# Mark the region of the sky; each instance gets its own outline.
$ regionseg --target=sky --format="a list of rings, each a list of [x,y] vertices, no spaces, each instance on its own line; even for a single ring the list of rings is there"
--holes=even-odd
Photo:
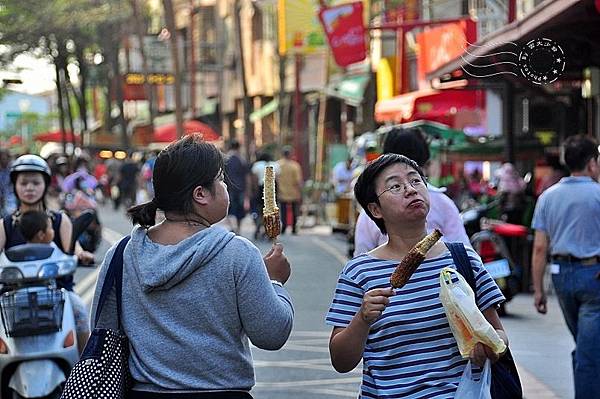
[[[30,94],[36,94],[55,89],[55,73],[53,65],[46,59],[36,58],[28,54],[22,54],[17,57],[10,67],[4,68],[0,70],[0,79],[13,78],[20,78],[23,84],[12,84],[6,87],[12,90],[23,92]]]

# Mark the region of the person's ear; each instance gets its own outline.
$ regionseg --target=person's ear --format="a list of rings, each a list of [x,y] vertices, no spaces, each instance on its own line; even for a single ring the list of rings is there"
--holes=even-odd
[[[369,203],[367,207],[369,211],[374,217],[378,219],[382,219],[383,218],[383,214],[382,216],[380,205],[374,202],[370,203]]]
[[[45,231],[38,231],[35,236],[35,241],[38,242],[42,242],[46,241],[46,235]]]
[[[197,186],[193,191],[192,195],[193,199],[193,201],[201,205],[207,205],[211,196],[211,194],[209,190],[202,186]]]

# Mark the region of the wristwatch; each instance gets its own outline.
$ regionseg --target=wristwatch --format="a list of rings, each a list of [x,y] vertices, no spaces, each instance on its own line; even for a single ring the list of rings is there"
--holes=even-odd
[[[270,280],[272,284],[279,286],[283,288],[283,283],[279,281],[272,279]]]

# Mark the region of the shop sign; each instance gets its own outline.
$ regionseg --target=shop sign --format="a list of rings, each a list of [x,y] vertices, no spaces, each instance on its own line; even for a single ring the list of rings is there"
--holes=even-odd
[[[175,79],[173,74],[163,73],[150,73],[147,80],[149,84],[154,85],[170,85],[174,84]],[[144,74],[138,73],[127,73],[125,76],[125,83],[132,85],[143,85],[146,81]]]
[[[335,61],[339,66],[344,67],[362,61],[366,58],[367,53],[365,37],[366,32],[363,20],[363,2],[357,2],[322,8],[318,13],[332,51]]]
[[[310,54],[325,48],[325,38],[317,17],[318,3],[313,0],[278,0],[278,22],[279,52],[281,55],[290,53],[299,54]]]
[[[418,79],[420,88],[428,87],[429,85],[425,77],[427,73],[435,70],[453,59],[462,55],[469,44],[476,42],[476,23],[470,20],[461,21],[461,22],[445,24],[434,28],[427,28],[421,33],[417,34],[418,52]]]

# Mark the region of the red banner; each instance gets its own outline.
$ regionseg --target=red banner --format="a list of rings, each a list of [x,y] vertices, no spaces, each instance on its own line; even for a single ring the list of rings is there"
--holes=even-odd
[[[340,66],[344,67],[357,62],[363,61],[366,57],[367,52],[365,38],[365,29],[363,21],[363,6],[362,2],[356,2],[330,7],[324,7],[319,12],[319,17],[322,24],[332,51],[336,63]]]

